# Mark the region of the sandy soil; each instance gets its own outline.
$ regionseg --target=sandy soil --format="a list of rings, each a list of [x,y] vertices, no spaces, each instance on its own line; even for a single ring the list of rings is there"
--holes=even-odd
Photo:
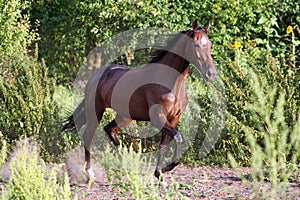
[[[251,188],[251,179],[243,180],[239,178],[250,173],[250,168],[240,168],[238,174],[231,168],[202,167],[197,167],[181,166],[176,166],[174,170],[168,173],[164,174],[164,180],[167,185],[170,185],[174,180],[179,186],[176,192],[179,192],[188,199],[196,200],[201,199],[262,199],[261,195],[256,197],[254,192]],[[73,191],[77,194],[79,199],[93,200],[98,199],[116,200],[123,199],[133,199],[129,194],[125,197],[120,197],[120,191],[123,189],[119,186],[113,186],[109,184],[105,171],[100,164],[93,164],[93,170],[95,174],[95,181],[90,187],[86,183],[88,180],[86,174],[80,172],[83,168],[84,164],[83,163],[84,157],[83,152],[78,151],[68,152],[64,167],[63,167],[61,171],[68,171]],[[300,199],[300,185],[295,183],[290,183],[284,196],[277,196],[276,199]],[[1,172],[3,178],[8,180],[10,175],[8,166],[9,162],[3,168]],[[257,188],[267,188],[270,192],[271,184],[267,182],[263,184],[265,185],[257,186]],[[5,189],[5,181],[1,183],[0,180],[0,195],[1,193],[1,189]],[[163,200],[164,198],[166,190],[161,190],[161,196]],[[11,156],[10,161],[17,151],[17,149]],[[153,176],[155,180],[157,179]],[[268,197],[264,199],[269,199]]]
[[[255,196],[249,184],[251,184],[250,180],[241,180],[236,174],[233,169],[227,168],[203,167],[197,167],[179,166],[171,172],[164,175],[164,180],[167,184],[171,183],[173,178],[179,185],[178,193],[179,192],[189,199],[221,199],[261,199],[259,196]],[[97,171],[101,173],[101,177],[97,175],[96,176],[97,183],[95,183],[89,188],[84,184],[73,186],[80,199],[94,200],[95,199],[113,199],[117,200],[121,199],[134,199],[128,195],[126,198],[122,198],[118,196],[118,192],[122,188],[112,187],[106,179],[105,173],[98,168],[95,172]],[[287,194],[284,196],[277,196],[276,199],[285,199],[286,197],[289,199],[300,199],[300,186],[296,184],[291,183],[288,188]],[[243,168],[239,170],[245,175],[249,174],[250,170],[249,168]],[[270,183],[266,183],[264,186],[270,187]]]
[[[249,177],[250,172],[250,168],[242,168],[236,171],[231,168],[221,168],[204,166],[200,167],[192,167],[180,165],[176,167],[173,171],[164,174],[164,182],[170,185],[174,181],[180,185],[177,191],[187,198],[192,200],[205,199],[223,199],[229,200],[232,199],[262,199],[261,196],[256,196],[252,188],[253,188],[253,184],[250,179],[241,179],[241,177]],[[121,187],[115,186],[111,186],[108,181],[105,171],[100,164],[93,164],[93,170],[95,174],[95,183],[89,187],[84,183],[88,181],[87,176],[80,176],[81,183],[78,183],[78,173],[84,164],[79,162],[84,160],[83,152],[79,150],[68,154],[66,161],[66,167],[69,172],[71,182],[74,183],[73,188],[80,199],[92,200],[97,199],[117,200],[122,199],[135,199],[128,195],[124,198],[120,197]],[[284,196],[277,195],[276,199],[300,199],[300,185],[295,183],[290,183]],[[267,195],[270,195],[271,187],[271,183],[267,182],[262,185],[257,187],[259,189],[267,188]],[[162,199],[164,199],[164,190],[161,190]],[[153,175],[153,178],[156,182],[156,179]]]

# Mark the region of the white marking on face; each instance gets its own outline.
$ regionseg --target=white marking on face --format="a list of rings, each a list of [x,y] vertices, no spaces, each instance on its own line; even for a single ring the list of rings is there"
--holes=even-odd
[[[200,41],[202,46],[206,46],[206,45],[208,42],[207,38],[204,36],[202,36],[201,41]]]

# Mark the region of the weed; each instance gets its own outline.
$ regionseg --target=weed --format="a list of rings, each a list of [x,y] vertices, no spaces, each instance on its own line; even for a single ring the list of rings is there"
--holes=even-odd
[[[107,174],[108,179],[110,183],[115,190],[119,191],[119,196],[128,198],[129,197],[135,199],[154,199],[158,200],[163,199],[183,199],[187,198],[177,191],[180,185],[173,180],[169,185],[159,184],[155,179],[153,175],[153,170],[151,166],[151,160],[147,160],[143,155],[141,145],[140,143],[137,153],[132,146],[128,148],[124,146],[119,147],[117,150],[112,150],[108,145],[105,151],[101,152],[101,162],[105,169]]]
[[[287,198],[286,193],[289,180],[293,180],[293,173],[297,168],[300,157],[300,137],[299,133],[300,125],[300,113],[293,126],[288,126],[285,111],[286,100],[284,93],[279,89],[277,85],[270,86],[268,83],[266,78],[256,76],[258,75],[251,70],[248,71],[253,91],[252,99],[253,99],[252,103],[247,106],[247,108],[252,115],[252,119],[256,122],[254,127],[248,127],[244,126],[243,130],[245,133],[250,146],[251,154],[250,160],[251,166],[251,177],[252,181],[251,186],[256,196],[259,196],[265,198],[274,198],[278,196],[284,199]],[[232,164],[235,168],[239,166],[232,155],[229,155]],[[268,184],[264,184],[269,181],[271,185],[271,194]]]
[[[63,178],[59,178],[58,171],[60,167],[59,165],[55,165],[49,170],[44,161],[40,158],[37,152],[37,148],[33,147],[32,149],[28,148],[28,144],[26,141],[20,148],[18,152],[15,157],[11,160],[10,165],[10,178],[7,185],[7,189],[2,192],[1,199],[22,199],[26,200],[39,199],[61,199],[63,200],[68,199],[72,199],[73,197],[70,187],[69,180],[67,173],[61,174]]]

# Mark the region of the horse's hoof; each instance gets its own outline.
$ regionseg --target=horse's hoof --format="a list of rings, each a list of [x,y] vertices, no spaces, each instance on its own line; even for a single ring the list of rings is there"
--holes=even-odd
[[[164,173],[172,170],[179,164],[179,160],[178,162],[173,162],[162,168],[162,172]]]
[[[120,143],[117,137],[114,137],[114,138],[113,142],[115,146],[119,147]]]
[[[157,179],[161,181],[163,180],[161,171],[159,170],[155,170],[154,174]]]

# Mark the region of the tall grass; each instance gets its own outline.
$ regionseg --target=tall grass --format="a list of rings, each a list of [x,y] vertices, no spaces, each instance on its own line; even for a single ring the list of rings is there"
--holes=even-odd
[[[178,184],[173,181],[167,186],[166,184],[160,184],[160,182],[155,180],[153,173],[154,169],[151,165],[151,160],[147,159],[142,152],[142,148],[140,144],[137,152],[131,145],[128,149],[125,145],[120,147],[116,150],[109,147],[108,145],[105,149],[107,150],[101,152],[99,158],[106,171],[108,179],[110,183],[113,187],[115,191],[118,191],[118,196],[127,199],[155,200],[166,199],[186,199],[186,197],[176,190],[178,188]]]
[[[11,199],[33,200],[34,199],[38,200],[49,199],[59,199],[64,200],[76,198],[72,193],[70,187],[69,181],[67,173],[58,174],[58,171],[61,166],[55,165],[50,168],[46,166],[45,162],[39,157],[36,147],[30,147],[28,143],[24,142],[25,143],[21,146],[16,155],[10,162],[10,178],[7,184],[7,188],[1,194],[0,198],[4,200]]]
[[[257,197],[265,199],[276,199],[278,196],[283,199],[292,198],[291,196],[287,197],[286,191],[287,191],[289,181],[293,180],[299,183],[300,181],[300,177],[294,177],[295,171],[299,169],[300,165],[300,113],[298,114],[298,118],[290,127],[287,122],[291,116],[286,116],[285,108],[287,103],[285,93],[278,85],[270,85],[268,82],[266,77],[259,77],[253,70],[249,70],[248,73],[253,94],[251,95],[252,102],[245,107],[251,114],[251,119],[255,122],[253,126],[244,126],[243,129],[250,147],[251,157],[250,155],[251,177],[252,181],[250,185]],[[236,167],[238,166],[237,162],[232,154],[229,157],[233,166]],[[270,182],[271,186],[269,187],[265,182]]]
[[[6,141],[3,136],[2,132],[0,130],[0,169],[2,169],[2,167],[5,163],[7,158],[7,145]]]

